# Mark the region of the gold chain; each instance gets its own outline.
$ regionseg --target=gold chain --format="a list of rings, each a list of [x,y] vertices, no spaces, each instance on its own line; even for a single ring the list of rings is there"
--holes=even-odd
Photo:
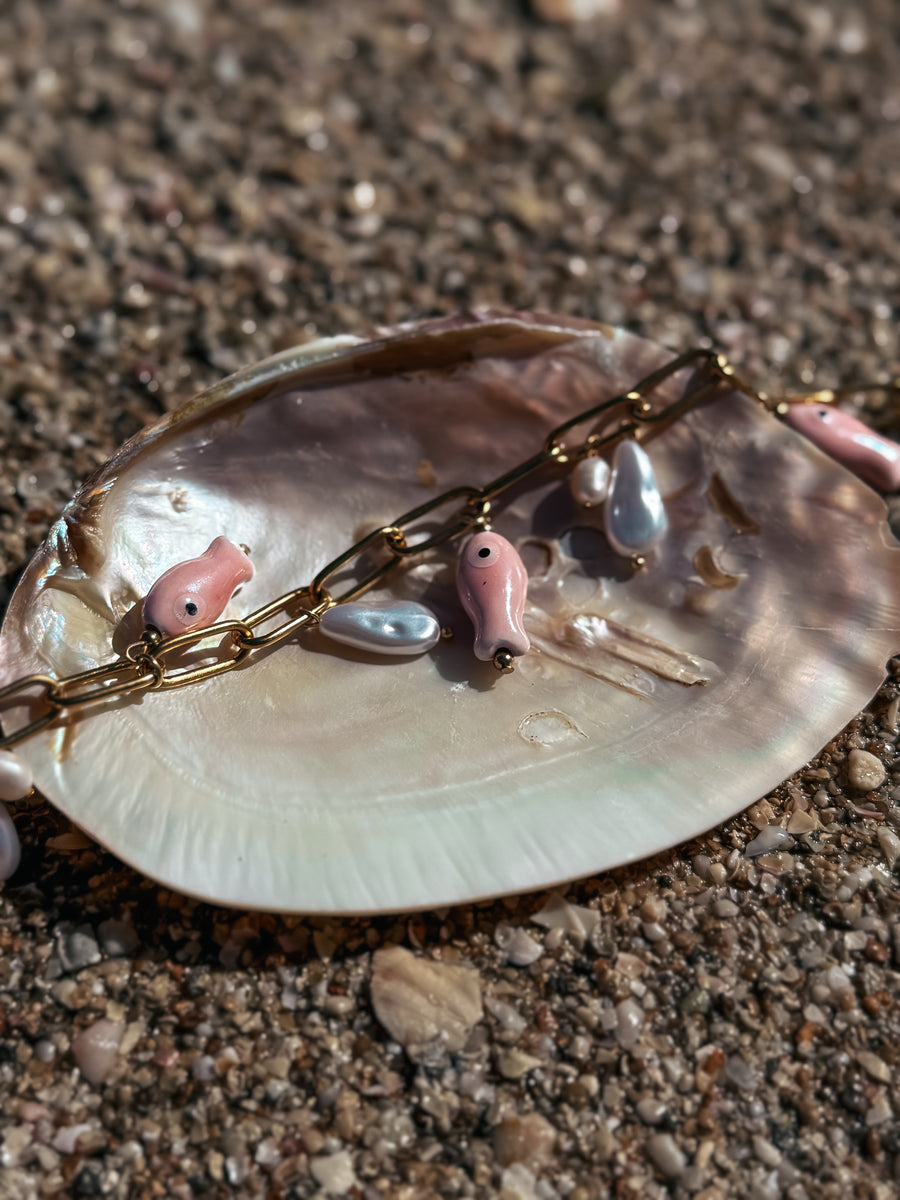
[[[115,662],[59,679],[41,673],[23,677],[0,689],[0,710],[15,700],[44,705],[45,711],[18,731],[0,739],[0,749],[6,749],[90,706],[147,691],[171,691],[232,671],[252,655],[274,647],[308,625],[314,625],[329,608],[356,599],[378,583],[402,559],[421,555],[486,524],[493,503],[525,479],[551,463],[566,464],[602,451],[625,436],[640,436],[645,427],[671,420],[709,397],[721,384],[742,392],[772,411],[780,411],[780,403],[762,396],[745,384],[723,357],[708,349],[694,349],[681,354],[640,381],[627,392],[597,404],[562,423],[547,436],[539,452],[482,487],[461,486],[442,493],[365,536],[321,569],[308,585],[291,590],[240,620],[230,620],[167,638],[151,627]],[[657,411],[645,397],[677,372],[694,365],[708,374],[697,388]],[[384,560],[336,596],[327,583],[358,557],[372,551],[385,554]],[[437,531],[423,540],[409,541],[410,526],[455,501],[459,507]],[[562,437],[580,425],[604,417],[609,419],[620,417],[611,432],[591,434],[575,447],[567,446]],[[219,659],[199,665],[167,660],[217,638]],[[258,630],[280,614],[288,618],[267,633]],[[819,403],[839,394],[818,392],[814,398]],[[812,398],[792,397],[791,403]]]

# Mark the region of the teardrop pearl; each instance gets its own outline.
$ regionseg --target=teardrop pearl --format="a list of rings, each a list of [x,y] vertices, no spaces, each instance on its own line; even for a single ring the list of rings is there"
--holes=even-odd
[[[0,881],[6,880],[12,876],[19,865],[21,854],[19,838],[12,820],[4,805],[0,803]]]
[[[441,626],[432,612],[423,605],[410,601],[367,602],[357,601],[338,605],[326,611],[321,618],[320,627],[323,633],[332,639],[360,650],[389,655],[413,655],[425,653],[437,644],[441,636]]]
[[[614,455],[609,493],[604,514],[606,536],[614,549],[620,554],[626,557],[641,553],[660,539],[667,529],[667,519],[652,464],[644,449],[635,440],[627,439],[617,445]]]
[[[0,751],[0,800],[9,801],[21,799],[28,795],[33,786],[33,778],[30,768],[24,760],[10,751]]]
[[[602,504],[609,493],[610,467],[606,459],[596,456],[591,456],[578,461],[570,476],[570,487],[574,501],[584,507],[594,507]]]

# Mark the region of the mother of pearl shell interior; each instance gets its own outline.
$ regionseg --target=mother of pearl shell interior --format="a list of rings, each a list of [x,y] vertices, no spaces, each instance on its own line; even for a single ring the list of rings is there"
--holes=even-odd
[[[546,885],[652,853],[706,829],[749,803],[805,763],[877,689],[900,628],[900,555],[885,531],[883,503],[875,494],[741,394],[722,394],[644,441],[665,502],[668,530],[637,575],[603,535],[603,512],[575,505],[564,470],[551,468],[496,509],[493,526],[516,546],[530,570],[525,625],[533,647],[508,677],[476,659],[453,581],[454,545],[401,565],[372,598],[424,602],[456,635],[420,658],[384,659],[308,631],[232,673],[188,690],[145,695],[36,739],[25,748],[39,788],[85,830],[144,872],[180,890],[229,904],[287,911],[372,911],[432,906]],[[496,317],[435,322],[371,344],[345,339],[286,352],[219,385],[127,445],[70,505],[18,585],[0,640],[0,683],[33,669],[66,673],[108,661],[127,639],[134,608],[166,567],[201,552],[219,533],[250,546],[255,573],[226,611],[237,616],[302,583],[364,533],[445,488],[487,481],[533,453],[553,425],[635,382],[671,355],[625,332],[560,319]],[[659,389],[653,404],[671,402],[693,383],[686,371]]]

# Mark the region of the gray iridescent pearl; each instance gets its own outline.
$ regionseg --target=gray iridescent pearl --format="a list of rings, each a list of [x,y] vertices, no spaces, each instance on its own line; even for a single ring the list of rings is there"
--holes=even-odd
[[[21,799],[28,795],[34,785],[31,770],[26,762],[17,755],[10,751],[0,751],[0,800],[10,801]]]
[[[5,880],[13,875],[20,862],[20,842],[13,821],[4,805],[0,802],[0,881]]]
[[[631,438],[619,443],[614,453],[609,493],[604,511],[605,533],[612,547],[623,556],[639,554],[653,545],[667,530],[667,519],[653,468],[649,458],[640,445]]]
[[[441,626],[432,612],[423,605],[410,601],[369,602],[357,601],[335,606],[322,615],[320,626],[322,632],[334,640],[368,652],[391,655],[411,655],[425,653],[437,644],[441,636]]]
[[[606,459],[595,456],[590,456],[579,461],[575,466],[570,477],[570,487],[574,501],[584,507],[593,507],[603,503],[609,493],[610,467]]]

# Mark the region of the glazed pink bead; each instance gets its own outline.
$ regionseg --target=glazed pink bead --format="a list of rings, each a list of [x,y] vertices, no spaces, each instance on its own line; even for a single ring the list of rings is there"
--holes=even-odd
[[[236,589],[253,577],[253,568],[246,553],[227,538],[220,536],[215,539],[201,556],[178,564],[169,569],[154,583],[143,604],[144,624],[153,626],[166,635],[182,633],[213,624],[218,620]]]
[[[499,650],[505,649],[515,656],[521,656],[529,650],[530,643],[522,623],[528,580],[527,572],[516,550],[507,539],[493,532],[479,532],[467,538],[460,547],[457,574],[457,586],[462,603],[475,628],[474,653],[479,660],[490,661]]]
[[[900,491],[900,445],[875,433],[855,417],[834,407],[817,404],[795,404],[788,409],[785,418],[790,426],[807,437],[826,453],[847,467],[870,485],[884,491]]]

